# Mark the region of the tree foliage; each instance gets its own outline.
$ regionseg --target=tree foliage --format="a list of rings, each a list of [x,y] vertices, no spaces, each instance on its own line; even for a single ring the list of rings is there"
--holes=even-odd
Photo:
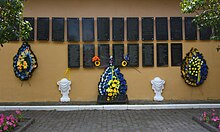
[[[181,10],[184,13],[196,13],[196,15],[194,21],[199,27],[200,28],[206,27],[210,27],[213,29],[213,33],[211,39],[220,40],[220,0],[183,0],[180,2]]]
[[[0,43],[2,47],[3,45],[3,44],[14,38],[20,38],[25,41],[26,40],[28,39],[30,32],[32,29],[30,24],[28,21],[24,21],[23,18],[23,12],[24,4],[23,6],[24,1],[22,0],[0,0]]]

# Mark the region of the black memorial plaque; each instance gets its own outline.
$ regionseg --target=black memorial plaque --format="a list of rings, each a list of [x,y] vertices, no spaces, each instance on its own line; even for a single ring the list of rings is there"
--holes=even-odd
[[[154,18],[152,17],[143,17],[142,20],[142,40],[154,40]]]
[[[24,17],[24,20],[29,22],[32,28],[32,30],[31,30],[29,38],[26,40],[30,41],[33,41],[34,40],[34,36],[35,28],[34,27],[35,21],[34,17]]]
[[[122,60],[123,62],[124,54],[124,44],[113,44],[113,62],[114,66],[121,66]]]
[[[182,62],[182,44],[180,43],[176,44],[171,44],[171,65],[174,66],[180,66]]]
[[[83,34],[82,38],[84,42],[89,42],[94,41],[94,18],[82,18],[82,36]]]
[[[110,50],[109,45],[110,44],[99,44],[98,47],[98,55],[101,61],[101,67],[107,67],[109,64],[109,59],[110,55],[108,54],[110,54],[109,50],[110,52],[109,48]]]
[[[138,17],[136,18],[130,18],[132,17],[129,18],[128,16],[127,21],[127,40],[130,41],[135,41],[139,40],[139,18]]]
[[[69,44],[68,47],[68,67],[71,68],[79,68],[80,66],[80,45],[78,44]]]
[[[38,17],[37,20],[37,40],[49,40],[49,18],[47,17]]]
[[[142,65],[143,67],[154,66],[154,45],[150,43],[148,44],[144,43],[146,44],[142,44]]]
[[[196,40],[197,38],[197,28],[196,24],[191,21],[195,18],[191,17],[185,17],[185,40]]]
[[[182,35],[183,37],[182,32],[182,17],[170,17],[170,27],[171,33],[170,31],[171,35],[171,40],[182,40]]]
[[[94,58],[95,53],[95,49],[94,44],[83,44],[83,67],[86,68],[90,68],[94,66],[93,62],[92,61],[93,56]]]
[[[128,66],[133,67],[138,67],[139,65],[139,44],[128,44],[127,47],[128,54],[129,56],[129,61]]]
[[[202,28],[198,31],[200,31],[200,40],[210,40],[212,32],[212,29],[209,27],[205,27],[203,28]]]
[[[79,42],[80,40],[80,35],[79,22],[79,18],[67,18],[67,41],[72,41]]]
[[[108,18],[97,18],[97,29],[98,37],[98,41],[109,41],[110,29],[110,19]]]
[[[55,41],[64,41],[64,18],[52,18],[52,40]]]
[[[157,66],[168,66],[168,44],[166,43],[159,43],[161,44],[157,44]]]
[[[112,21],[112,26],[113,30],[112,28],[113,32],[112,30],[113,34],[113,41],[124,41],[124,18],[113,18]]]
[[[167,17],[156,17],[156,39],[159,40],[168,40],[168,21]]]

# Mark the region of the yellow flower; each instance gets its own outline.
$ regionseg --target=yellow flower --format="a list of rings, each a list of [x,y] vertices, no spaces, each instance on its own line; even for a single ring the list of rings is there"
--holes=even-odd
[[[112,96],[112,93],[108,93],[108,96]]]
[[[23,64],[23,68],[26,69],[27,69],[28,66],[26,61],[24,61]]]
[[[114,80],[113,82],[114,84],[118,84],[121,83],[117,80]]]
[[[113,75],[112,80],[118,79],[114,76]]]
[[[22,57],[26,55],[25,54],[23,51],[21,54]]]
[[[110,80],[108,83],[108,85],[112,85],[111,84],[113,81],[114,80]]]
[[[122,65],[123,67],[127,66],[127,61],[122,61]]]
[[[118,90],[114,89],[114,93],[117,93],[117,91]]]
[[[108,92],[110,92],[110,89],[108,88],[105,90]]]
[[[17,61],[17,66],[18,66],[22,63],[20,61]]]
[[[112,84],[112,88],[113,86],[114,88],[118,85],[116,84]]]
[[[18,69],[21,70],[22,69],[22,65],[21,62],[18,66]]]
[[[95,61],[95,65],[96,67],[100,66],[101,62],[100,64],[100,61]]]

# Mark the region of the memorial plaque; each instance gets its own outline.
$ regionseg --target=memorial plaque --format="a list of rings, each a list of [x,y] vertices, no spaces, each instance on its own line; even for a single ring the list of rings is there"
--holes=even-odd
[[[110,19],[108,18],[97,18],[97,29],[98,37],[98,41],[109,41],[110,29]]]
[[[112,34],[113,38],[113,41],[124,41],[124,18],[113,18],[112,21],[112,26],[113,30],[112,28],[113,36]]]
[[[94,44],[83,44],[83,67],[86,68],[90,68],[94,66],[94,62],[93,64],[92,59],[94,57],[95,53],[95,49]]]
[[[24,17],[24,20],[29,22],[32,28],[32,32],[31,30],[30,35],[28,39],[26,40],[30,41],[34,41],[34,36],[35,38],[34,34],[35,30],[34,26],[35,28],[34,23],[35,25],[35,21],[34,17]]]
[[[146,17],[142,18],[142,40],[154,40],[154,18],[152,17]]]
[[[68,47],[68,67],[71,68],[79,68],[80,66],[80,45],[78,44],[69,44]]]
[[[84,42],[86,42],[91,41],[89,42],[94,41],[94,18],[82,18],[82,33],[83,37],[82,38]]]
[[[191,17],[185,17],[185,40],[196,40],[197,38],[197,28],[196,24],[191,21],[195,18]]]
[[[79,42],[80,40],[80,35],[79,22],[79,18],[67,18],[67,41],[72,41]]]
[[[154,45],[150,43],[148,44],[144,43],[146,44],[142,44],[142,65],[143,67],[154,66]]]
[[[37,40],[49,40],[49,18],[47,17],[38,17],[37,20]]]
[[[52,40],[55,41],[64,41],[64,18],[52,18]]]
[[[171,35],[171,40],[182,40],[182,35],[183,37],[182,32],[182,17],[171,17],[170,20],[170,27],[171,33],[170,31]]]
[[[203,27],[205,28],[201,28],[200,31],[200,40],[210,40],[212,32],[212,29],[209,27]]]
[[[127,40],[130,41],[135,41],[139,40],[139,18],[127,18]]]
[[[139,65],[139,44],[128,44],[127,47],[128,54],[129,56],[129,61],[128,66],[133,67],[138,67]]]
[[[168,44],[166,43],[159,43],[161,44],[157,44],[157,66],[168,66]]]
[[[109,53],[110,55],[109,48],[109,44],[99,44],[98,47],[98,55],[101,61],[101,67],[107,67],[109,64],[109,60],[110,56]]]
[[[156,17],[156,39],[159,40],[168,40],[168,22],[167,17]]]
[[[113,44],[113,62],[114,66],[121,66],[121,64],[124,59],[124,44]]]
[[[171,65],[174,66],[180,66],[182,63],[182,44],[180,43],[176,44],[171,44]]]

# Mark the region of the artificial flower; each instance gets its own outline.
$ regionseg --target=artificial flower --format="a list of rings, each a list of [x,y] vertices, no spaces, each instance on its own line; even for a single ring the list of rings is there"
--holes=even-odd
[[[106,100],[109,101],[116,99],[117,96],[121,94],[125,95],[127,90],[127,85],[125,80],[123,76],[124,75],[120,73],[120,69],[115,67],[114,66],[110,64],[105,70],[100,79],[100,81],[98,85],[99,94],[101,95],[105,95],[107,96]]]
[[[18,52],[14,57],[13,60],[14,60],[13,62],[14,72],[16,76],[17,77],[21,80],[28,80],[31,76],[31,75],[35,68],[36,69],[38,65],[37,66],[37,61],[35,56],[32,51],[31,52],[30,45],[26,42],[25,41],[19,49]]]
[[[96,67],[100,66],[101,62],[100,64],[100,61],[95,61],[95,63],[94,63]]]
[[[92,62],[99,61],[100,61],[100,58],[98,56],[94,56],[92,59]]]
[[[206,64],[206,62],[203,58],[203,56],[196,48],[192,48],[189,53],[187,53],[185,58],[183,60],[181,67],[181,73],[183,78],[188,85],[196,87],[197,86],[201,85],[207,77],[208,72],[208,68]]]
[[[123,60],[125,61],[122,61],[122,64],[120,64],[124,67],[127,66],[127,61]]]

